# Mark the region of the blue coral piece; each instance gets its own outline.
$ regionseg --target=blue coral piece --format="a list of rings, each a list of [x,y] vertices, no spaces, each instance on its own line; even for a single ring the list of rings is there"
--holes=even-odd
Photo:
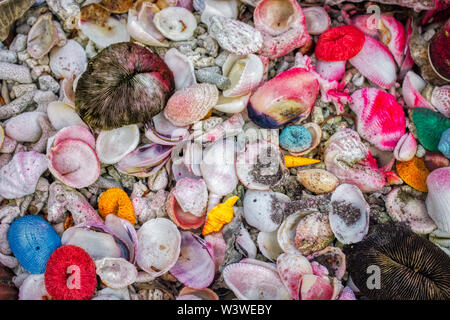
[[[41,274],[45,272],[47,261],[54,250],[61,246],[61,240],[59,236],[48,222],[41,217],[32,215],[27,215],[14,221],[9,228],[8,239],[11,251],[18,260],[24,269],[33,274]]]
[[[441,151],[445,157],[450,158],[450,129],[446,129],[448,130],[444,131],[441,137],[438,147],[439,151]]]
[[[280,136],[280,140],[279,142],[282,148],[286,149],[292,152],[300,152],[305,150],[311,146],[312,140],[312,136],[308,129],[302,126],[294,125],[296,126],[289,126],[285,128],[282,132]]]

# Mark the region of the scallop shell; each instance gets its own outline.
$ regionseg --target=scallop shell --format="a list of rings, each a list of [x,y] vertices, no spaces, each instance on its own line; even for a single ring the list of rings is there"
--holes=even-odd
[[[96,140],[96,152],[101,163],[108,164],[113,164],[119,162],[122,158],[135,149],[138,145],[140,140],[139,129],[137,125],[129,125],[119,128],[105,131],[101,131]]]
[[[40,176],[48,169],[47,161],[44,155],[37,152],[32,151],[28,152],[19,152],[5,165],[0,170],[0,196],[7,199],[11,199],[20,198],[34,193]]]
[[[152,46],[157,46],[166,47],[169,45],[165,42],[163,42],[165,38],[158,30],[153,22],[153,18],[155,14],[159,9],[156,5],[150,2],[143,2],[141,8],[139,12],[131,8],[128,12],[127,29],[131,37],[144,44]]]
[[[170,48],[166,53],[164,57],[164,61],[172,72],[174,76],[175,86],[176,90],[182,89],[189,86],[196,84],[196,79],[195,75],[194,68],[192,61],[188,59],[186,55],[183,54],[175,48]]]
[[[202,83],[189,86],[175,92],[169,99],[164,110],[164,115],[174,126],[185,126],[193,124],[195,122],[200,120],[205,117],[208,113],[216,104],[218,100],[218,90],[216,86],[208,83]]]
[[[80,117],[74,108],[70,105],[66,103],[58,101],[55,101],[48,104],[47,110],[47,114],[50,121],[53,127],[57,130],[67,127],[76,125],[77,126],[82,126],[87,127],[87,126]]]
[[[112,17],[108,17],[105,23],[100,25],[95,22],[87,20],[80,19],[78,26],[85,36],[86,36],[100,48],[102,49],[116,43],[126,42],[130,41],[130,35],[125,24],[118,20]]]
[[[38,141],[42,134],[42,129],[39,123],[39,118],[46,117],[45,113],[40,112],[36,111],[30,112],[25,112],[11,118],[4,124],[4,129],[7,136],[19,142],[34,142]]]
[[[87,57],[86,53],[84,49],[79,43],[74,40],[68,40],[66,44],[62,47],[54,47],[50,53],[50,61],[49,65],[53,73],[59,78],[70,78],[75,77],[82,74],[86,70],[87,64]]]
[[[263,38],[261,33],[246,23],[236,20],[220,16],[213,16],[209,18],[210,23],[209,30],[211,36],[216,39],[220,46],[224,49],[234,54],[244,56],[259,51],[263,44]]]
[[[317,194],[320,194],[332,192],[339,184],[339,180],[336,176],[329,172],[325,170],[319,169],[308,169],[297,171],[297,180],[308,190]]]
[[[197,22],[193,14],[188,10],[184,8],[180,7],[167,7],[160,11],[155,14],[153,20],[155,27],[167,38],[173,41],[180,41],[187,40],[192,37],[197,26]]]
[[[96,269],[97,274],[105,285],[111,288],[116,289],[125,288],[135,282],[138,272],[135,266],[129,262],[122,258],[104,258],[95,261]]]
[[[61,246],[61,239],[49,223],[39,216],[28,215],[15,220],[10,226],[8,234],[8,241],[12,252],[19,261],[23,268],[33,274],[40,274],[44,273],[46,267],[47,261],[54,250]]]
[[[434,170],[430,173],[427,178],[428,194],[426,200],[426,206],[429,215],[437,225],[439,230],[446,232],[450,232],[450,167],[445,167]]]
[[[27,51],[32,58],[36,59],[40,59],[50,51],[56,44],[58,40],[58,33],[57,29],[53,23],[51,14],[46,14],[40,16],[36,22],[30,30],[27,37]]]
[[[237,97],[249,94],[260,84],[263,78],[264,68],[263,64],[260,58],[254,54],[250,54],[245,57],[241,57],[234,55],[229,55],[222,68],[223,75],[227,77],[231,80],[231,86],[227,89],[223,91],[223,97]]]

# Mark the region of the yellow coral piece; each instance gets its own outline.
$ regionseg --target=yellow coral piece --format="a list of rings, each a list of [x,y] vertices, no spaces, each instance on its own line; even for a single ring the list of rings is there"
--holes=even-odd
[[[223,203],[219,204],[210,210],[207,216],[205,224],[202,231],[202,235],[206,235],[210,233],[219,231],[223,226],[228,223],[232,220],[234,215],[233,211],[233,207],[239,198],[238,196],[233,196]]]
[[[5,136],[4,131],[1,125],[0,127],[0,148],[2,147],[4,140]]]
[[[308,165],[318,163],[320,162],[320,160],[308,158],[292,156],[290,155],[285,155],[285,161],[286,167],[290,168],[291,167],[295,167]]]
[[[133,226],[135,223],[135,218],[134,209],[131,201],[126,192],[119,188],[111,188],[102,193],[99,198],[98,203],[98,210],[100,215],[105,219],[108,214],[114,214],[123,219],[128,220]]]

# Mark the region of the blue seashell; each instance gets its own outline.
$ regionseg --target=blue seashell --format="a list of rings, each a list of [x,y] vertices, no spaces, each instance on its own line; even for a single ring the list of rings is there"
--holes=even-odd
[[[59,236],[48,222],[39,216],[27,215],[14,221],[9,228],[8,239],[11,251],[25,269],[33,274],[41,274],[45,272],[47,261],[54,250],[61,246],[61,240]]]
[[[441,137],[438,147],[439,151],[441,151],[445,157],[450,158],[450,129],[446,129],[448,130],[444,131]]]
[[[296,125],[294,126],[289,126],[284,129],[280,135],[279,139],[279,143],[281,147],[288,150],[292,152],[300,152],[310,147],[312,143],[312,136],[309,130],[302,126]]]

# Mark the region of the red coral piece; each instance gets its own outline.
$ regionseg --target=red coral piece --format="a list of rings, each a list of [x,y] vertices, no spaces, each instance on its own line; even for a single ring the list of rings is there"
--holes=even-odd
[[[365,41],[365,37],[364,33],[355,27],[348,25],[344,25],[329,29],[320,35],[316,45],[315,52],[316,58],[326,61],[342,61],[347,60],[357,55],[362,49]]]
[[[55,250],[50,257],[47,263],[45,274],[45,285],[48,292],[55,300],[87,300],[91,298],[95,291],[97,283],[96,272],[96,268],[94,262],[86,251],[79,247],[71,245],[65,245]]]

